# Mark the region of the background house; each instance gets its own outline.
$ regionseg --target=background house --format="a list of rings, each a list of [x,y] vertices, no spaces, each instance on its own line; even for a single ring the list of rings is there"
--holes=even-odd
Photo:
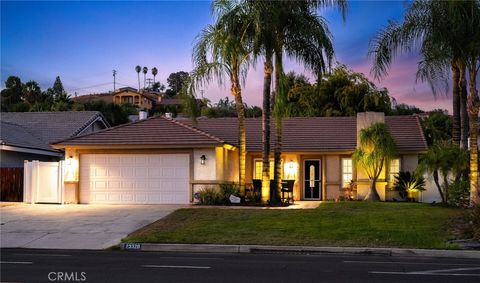
[[[82,111],[80,112],[4,112],[0,113],[0,165],[2,178],[1,187],[1,200],[18,201],[22,201],[23,181],[23,169],[25,160],[56,161],[63,159],[64,154],[63,150],[54,148],[49,144],[62,139],[69,138],[86,134],[110,127],[107,121],[100,112],[92,111]]]

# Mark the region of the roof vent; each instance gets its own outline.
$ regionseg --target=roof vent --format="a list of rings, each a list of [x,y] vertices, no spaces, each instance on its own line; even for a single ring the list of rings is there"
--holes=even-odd
[[[143,120],[148,118],[148,112],[146,111],[139,111],[139,120]]]

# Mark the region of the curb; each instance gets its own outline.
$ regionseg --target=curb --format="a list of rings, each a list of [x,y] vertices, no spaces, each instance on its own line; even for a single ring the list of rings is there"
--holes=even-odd
[[[461,258],[480,259],[480,251],[466,250],[443,250],[421,249],[385,248],[349,247],[322,247],[300,246],[275,246],[253,245],[228,245],[206,244],[160,244],[138,243],[121,243],[119,249],[130,251],[149,251],[172,252],[227,253],[273,253],[318,254],[372,255],[397,256],[395,257],[408,256],[431,257],[454,258]]]

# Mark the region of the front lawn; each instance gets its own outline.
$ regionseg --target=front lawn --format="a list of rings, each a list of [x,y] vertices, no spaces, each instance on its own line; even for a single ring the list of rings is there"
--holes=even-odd
[[[460,212],[455,209],[416,203],[385,203],[351,202],[330,203],[323,203],[316,209],[294,210],[275,210],[203,208],[180,209],[166,217],[133,233],[122,241],[127,242],[170,243],[240,244],[285,245],[336,246],[398,247],[419,248],[451,249],[457,246],[448,243],[449,236],[447,225],[449,219]]]

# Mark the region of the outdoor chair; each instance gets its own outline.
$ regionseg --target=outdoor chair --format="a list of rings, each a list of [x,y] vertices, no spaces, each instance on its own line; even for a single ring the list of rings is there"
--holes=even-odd
[[[254,179],[252,180],[253,184],[253,188],[252,197],[259,196],[261,195],[262,181],[259,179]]]
[[[293,189],[295,180],[282,180],[282,187],[281,191],[282,195],[281,200],[282,198],[282,202],[289,203],[289,205],[291,201],[292,205],[294,203],[293,194]],[[286,193],[286,198],[285,196]]]

